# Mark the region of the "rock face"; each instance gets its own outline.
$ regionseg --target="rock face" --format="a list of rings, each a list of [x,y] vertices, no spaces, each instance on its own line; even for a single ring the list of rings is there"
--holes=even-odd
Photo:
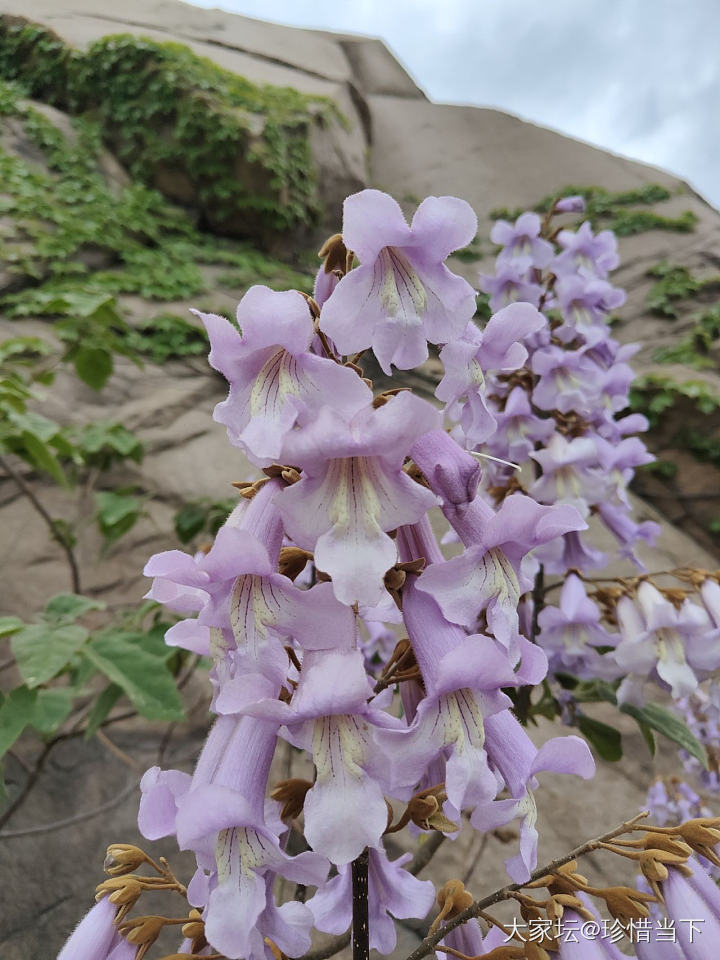
[[[104,0],[11,0],[0,0],[0,12],[33,19],[79,50],[108,34],[125,33],[177,43],[254,82],[283,86],[332,99],[346,120],[315,123],[311,139],[327,230],[339,229],[342,197],[365,184],[392,192],[410,211],[425,194],[454,194],[466,198],[479,213],[482,260],[456,265],[475,283],[480,269],[489,269],[489,214],[493,208],[532,206],[543,196],[570,183],[599,185],[618,192],[657,182],[674,194],[662,207],[667,216],[691,209],[699,220],[693,233],[653,231],[621,240],[622,265],[614,280],[630,292],[617,329],[620,339],[643,344],[635,365],[641,373],[668,372],[652,358],[659,345],[678,342],[694,325],[686,315],[671,321],[647,313],[648,268],[662,259],[703,272],[720,267],[720,215],[674,177],[495,111],[430,103],[379,40],[294,29],[165,0],[127,0],[119,9]],[[171,527],[174,511],[190,498],[227,498],[230,482],[248,476],[247,463],[226,441],[224,429],[211,421],[212,408],[225,394],[225,385],[199,358],[140,369],[121,359],[106,389],[99,394],[62,372],[43,411],[63,423],[113,418],[139,433],[146,447],[145,461],[112,474],[113,486],[135,486],[147,500],[143,519],[99,561],[101,545],[92,517],[93,506],[85,492],[36,485],[51,515],[73,514],[79,519],[78,551],[85,593],[111,601],[138,601],[148,585],[140,573],[149,554],[178,546]],[[69,742],[52,758],[26,805],[7,825],[19,834],[0,842],[0,872],[4,900],[0,916],[0,955],[6,960],[52,957],[89,899],[109,840],[133,840],[137,793],[132,787],[138,771],[125,769],[108,747]],[[640,808],[654,767],[637,735],[629,733],[624,764],[603,768],[599,780],[568,795],[552,783],[540,795],[540,821],[546,859]],[[42,522],[9,480],[0,482],[0,523],[6,547],[0,554],[0,610],[29,615],[52,594],[70,588],[62,551],[49,538]],[[656,518],[664,525],[660,543],[645,559],[652,570],[689,563],[713,567],[717,561],[697,543],[716,549],[705,529],[709,509],[702,497],[717,493],[716,468],[700,467],[685,455],[675,488],[647,485],[665,515],[638,501],[639,519]],[[205,694],[201,684],[187,690],[194,720],[167,750],[160,731],[136,722],[120,727],[114,737],[119,747],[132,751],[142,769],[164,751],[164,762],[189,767],[203,738]],[[441,879],[463,874],[473,852],[450,844],[436,862]],[[78,819],[61,829],[25,835],[25,829],[92,810],[114,799],[119,802],[104,815]],[[699,377],[720,393],[720,375],[678,364],[670,369],[680,379]],[[665,439],[693,418],[707,432],[720,429],[710,415],[705,422],[692,405],[681,422],[665,425]],[[482,873],[493,873],[507,854],[494,838],[483,855]],[[19,141],[12,123],[3,118],[2,145],[20,154],[33,146]],[[103,160],[105,179],[123,186],[127,174],[109,153]],[[607,802],[589,827],[579,813],[600,790]],[[122,306],[134,319],[158,310],[138,298],[124,297]],[[20,791],[26,775],[20,762],[10,761],[7,772],[12,796]],[[215,308],[234,309],[233,293],[218,291],[212,300]],[[47,322],[24,320],[23,334],[47,333]],[[181,200],[183,185],[166,180],[164,189]],[[2,336],[17,335],[16,321],[2,320]],[[51,122],[62,127],[65,115],[46,107]],[[172,303],[173,312],[184,312],[192,303]]]

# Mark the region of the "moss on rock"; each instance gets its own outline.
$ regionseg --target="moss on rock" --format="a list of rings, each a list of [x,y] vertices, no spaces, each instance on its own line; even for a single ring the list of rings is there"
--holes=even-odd
[[[197,207],[212,230],[269,240],[272,235],[316,223],[319,208],[309,135],[315,123],[324,123],[335,108],[329,99],[306,96],[292,89],[257,84],[220,67],[178,43],[162,43],[129,34],[107,36],[82,52],[71,48],[49,30],[20,18],[0,16],[0,78],[20,82],[30,96],[95,121],[102,139],[139,182],[157,188],[170,197]]]

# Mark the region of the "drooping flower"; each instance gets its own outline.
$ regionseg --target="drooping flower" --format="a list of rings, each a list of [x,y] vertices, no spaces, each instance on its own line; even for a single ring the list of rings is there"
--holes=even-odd
[[[114,921],[118,906],[112,903],[107,896],[103,896],[87,913],[70,936],[58,956],[58,960],[107,960],[110,951],[120,938],[114,925]]]
[[[489,303],[491,310],[497,311],[515,302],[525,302],[538,308],[543,289],[529,277],[529,270],[530,264],[527,258],[500,260],[495,275],[481,275],[479,288],[490,295]]]
[[[489,626],[497,640],[510,648],[518,634],[518,604],[521,595],[531,588],[532,584],[521,569],[521,561],[532,549],[572,530],[584,529],[586,525],[576,510],[571,505],[541,506],[525,495],[515,494],[506,498],[496,512],[478,497],[461,513],[445,503],[443,511],[467,548],[463,553],[442,564],[434,564],[422,573],[417,588],[432,595],[449,621],[473,628],[480,612],[485,609]]]
[[[692,871],[690,876],[686,876],[679,870],[669,866],[667,879],[662,882],[662,891],[668,915],[675,923],[675,929],[686,960],[715,960],[720,939],[720,889],[695,858],[691,856],[686,865]]]
[[[379,731],[400,726],[400,722],[382,709],[383,702],[373,698],[373,688],[365,671],[363,655],[358,649],[305,652],[298,685],[289,704],[260,695],[255,704],[247,704],[245,709],[256,716],[270,718],[284,725],[284,734],[293,744],[310,751],[315,765],[316,780],[304,799],[305,835],[311,847],[336,864],[350,863],[367,846],[377,846],[387,825],[387,808],[383,791],[391,786],[389,765],[378,736]]]
[[[263,937],[272,935],[264,923],[277,921],[271,882],[277,873],[299,883],[318,885],[327,873],[327,860],[308,850],[291,858],[282,848],[277,834],[265,818],[265,797],[270,766],[275,749],[278,724],[273,721],[244,716],[238,721],[210,779],[194,783],[179,801],[176,822],[179,847],[195,851],[201,872],[209,869],[205,931],[210,943],[229,958],[265,958]],[[312,915],[299,904],[304,920],[304,933],[300,943],[308,943]]]
[[[459,420],[470,448],[489,438],[495,430],[496,422],[486,403],[485,388],[485,374],[489,371],[502,372],[515,371],[527,360],[527,350],[521,342],[528,336],[544,327],[547,320],[529,303],[515,303],[503,308],[491,318],[482,333],[473,323],[469,324],[463,336],[445,345],[439,354],[444,366],[444,375],[435,392],[436,396],[448,405],[454,405],[463,400]]]
[[[595,771],[595,763],[586,742],[578,736],[555,737],[547,741],[538,750],[509,709],[486,718],[486,747],[492,768],[500,775],[511,795],[509,799],[494,800],[477,806],[471,816],[471,823],[477,830],[490,831],[517,818],[521,820],[519,853],[505,861],[506,870],[513,882],[526,882],[537,865],[538,832],[536,828],[537,810],[533,791],[539,786],[535,775],[543,771],[577,775],[584,779],[593,778]]]
[[[181,646],[214,658],[213,679],[218,690],[222,687],[226,697],[235,677],[247,670],[264,673],[277,681],[284,680],[287,664],[284,643],[291,637],[307,647],[330,644],[343,645],[354,640],[355,630],[353,613],[337,601],[329,584],[318,584],[309,590],[301,590],[287,577],[277,572],[282,532],[276,501],[279,481],[271,481],[258,492],[238,524],[229,521],[220,529],[211,550],[193,557],[177,550],[163,552],[152,557],[145,567],[145,575],[155,577],[149,596],[157,600],[170,595],[174,608],[178,609],[178,595],[186,598],[185,608],[199,610],[198,619],[181,621],[166,633],[166,644]]]
[[[432,882],[419,880],[402,867],[412,858],[409,852],[390,862],[384,847],[369,847],[368,882],[368,900],[370,947],[384,954],[391,953],[396,945],[396,931],[394,919],[424,918],[433,905],[435,893]],[[325,883],[308,903],[318,929],[328,933],[339,934],[348,929],[352,920],[352,881],[350,864],[339,865],[337,876]]]
[[[562,197],[555,201],[555,210],[560,213],[568,213],[583,212],[586,208],[585,200],[580,194]]]
[[[557,240],[563,251],[554,261],[554,269],[561,273],[578,271],[582,273],[604,277],[619,264],[616,235],[611,230],[604,230],[594,235],[589,221],[585,221],[576,232],[568,229],[560,231]]]
[[[497,220],[491,229],[490,238],[493,243],[504,247],[497,258],[499,262],[516,258],[527,259],[533,267],[542,269],[550,263],[554,255],[554,250],[552,244],[540,236],[541,228],[541,218],[535,213],[527,212],[520,215],[513,225],[504,220]]]
[[[551,670],[565,670],[580,677],[601,677],[611,680],[618,675],[617,665],[613,659],[602,655],[596,648],[614,646],[618,638],[607,631],[601,624],[602,616],[597,606],[587,595],[581,580],[576,574],[569,574],[563,585],[558,608],[547,604],[538,615],[539,634],[536,640],[548,654]]]
[[[704,610],[686,599],[679,609],[662,595],[651,583],[644,581],[638,588],[636,602],[627,597],[622,597],[617,604],[617,616],[620,627],[621,639],[612,654],[618,664],[628,675],[618,690],[618,702],[639,703],[642,699],[642,680],[653,673],[671,689],[674,698],[690,695],[698,686],[698,673],[702,675],[720,666],[720,632],[713,628]]]
[[[226,425],[230,441],[243,449],[252,461],[262,467],[283,457],[283,441],[301,416],[312,417],[325,405],[331,405],[338,413],[350,417],[372,399],[366,384],[352,370],[311,352],[315,331],[307,303],[301,294],[295,291],[278,292],[262,286],[254,286],[247,292],[238,306],[237,319],[241,332],[222,316],[198,313],[207,328],[211,343],[210,364],[225,376],[230,384],[229,397],[216,406],[214,418]]]
[[[316,567],[331,576],[336,597],[344,604],[363,603],[373,607],[384,597],[383,576],[397,560],[396,545],[386,533],[403,524],[416,522],[435,502],[434,495],[411,479],[403,470],[403,461],[414,441],[423,434],[441,427],[441,415],[430,404],[404,391],[377,409],[368,407],[347,423],[326,407],[312,423],[287,442],[291,461],[302,467],[302,480],[284,491],[280,504],[287,531],[297,545],[308,550],[314,550]]]
[[[434,598],[419,589],[420,581],[410,576],[403,587],[403,612],[413,651],[422,675],[426,695],[418,704],[411,727],[406,731],[388,731],[381,742],[393,755],[394,790],[416,786],[430,763],[439,756],[444,757],[446,794],[454,812],[493,800],[500,784],[489,767],[485,746],[485,719],[510,706],[511,701],[502,691],[503,687],[540,682],[546,671],[546,659],[539,649],[530,644],[523,648],[524,657],[519,670],[515,671],[504,648],[492,638],[480,635],[467,636],[462,628],[445,620]]]
[[[364,190],[345,199],[343,211],[343,240],[347,248],[355,253],[361,265],[350,271],[339,283],[322,308],[320,326],[343,354],[353,354],[371,346],[384,372],[389,375],[392,364],[401,369],[409,369],[422,363],[428,356],[427,343],[447,343],[460,335],[475,311],[475,295],[469,284],[446,267],[444,262],[452,252],[467,245],[476,234],[477,218],[466,202],[452,197],[428,197],[419,206],[409,227],[396,200],[377,190]]]

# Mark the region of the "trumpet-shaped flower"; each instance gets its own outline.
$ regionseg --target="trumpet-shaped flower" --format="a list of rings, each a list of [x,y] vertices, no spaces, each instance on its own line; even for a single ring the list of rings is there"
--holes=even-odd
[[[463,337],[446,344],[440,353],[444,368],[444,375],[435,392],[437,398],[448,404],[456,404],[464,398],[460,420],[468,445],[472,447],[486,440],[495,431],[496,421],[486,404],[485,391],[485,375],[487,371],[505,372],[517,370],[527,360],[527,350],[520,341],[546,326],[546,319],[529,303],[514,303],[502,309],[492,317],[482,333],[473,323],[469,324]]]
[[[397,560],[396,545],[386,533],[403,524],[416,522],[436,501],[432,493],[412,480],[403,470],[403,461],[418,436],[441,427],[441,415],[431,405],[409,393],[400,393],[378,409],[366,408],[347,423],[326,407],[313,423],[293,437],[288,447],[292,461],[302,467],[302,480],[284,491],[280,504],[287,532],[300,547],[314,551],[317,568],[331,576],[336,597],[345,605],[357,602],[372,606],[378,604],[384,597],[383,576]]]
[[[497,258],[499,262],[516,258],[527,259],[531,265],[537,268],[544,268],[550,263],[554,255],[553,247],[551,243],[540,237],[541,227],[540,217],[535,213],[527,212],[520,215],[513,225],[504,220],[497,220],[491,229],[490,238],[493,243],[504,247]]]
[[[397,201],[377,190],[364,190],[345,199],[343,211],[343,240],[347,248],[355,253],[361,265],[350,271],[338,284],[322,308],[320,326],[343,354],[353,354],[371,346],[384,372],[389,375],[392,364],[401,369],[409,369],[422,363],[428,356],[427,343],[446,343],[458,337],[475,311],[475,295],[469,284],[446,267],[444,262],[452,252],[467,245],[476,234],[477,218],[466,202],[452,197],[428,197],[418,208],[409,227]]]
[[[401,919],[425,917],[433,905],[435,894],[432,882],[419,880],[402,867],[412,858],[409,852],[392,861],[388,860],[384,847],[369,847],[368,884],[368,897],[370,948],[385,954],[391,953],[396,945],[396,932],[393,918]],[[339,934],[348,929],[352,920],[352,881],[350,864],[339,866],[337,875],[325,883],[308,903],[318,929],[328,933]]]
[[[432,595],[449,621],[472,628],[482,610],[486,610],[488,624],[497,640],[510,649],[518,634],[519,626],[517,609],[520,598],[532,585],[521,569],[521,561],[531,550],[569,531],[584,529],[587,525],[571,505],[541,506],[527,496],[515,494],[506,498],[497,512],[478,498],[462,513],[447,505],[443,507],[444,513],[467,547],[464,553],[441,564],[434,564],[424,571],[418,582],[418,589]]]
[[[241,332],[223,317],[212,314],[198,314],[207,328],[211,343],[210,362],[230,382],[230,393],[226,400],[216,406],[214,418],[226,425],[230,441],[243,449],[251,460],[262,466],[282,458],[284,440],[302,414],[312,418],[326,403],[345,416],[350,416],[371,400],[371,392],[353,370],[310,352],[315,332],[307,302],[297,291],[277,292],[262,286],[254,286],[247,292],[238,306],[237,319]]]
[[[612,654],[620,668],[629,673],[618,690],[618,702],[635,702],[641,699],[640,684],[643,678],[654,673],[667,684],[676,699],[691,694],[698,686],[698,673],[702,676],[720,666],[720,631],[714,629],[707,615],[703,609],[687,600],[678,608],[668,600],[649,582],[642,582],[638,588],[637,603],[627,597],[622,597],[617,606],[617,615],[620,626],[621,639]]]
[[[298,685],[289,704],[260,695],[255,704],[245,706],[247,712],[283,723],[291,742],[310,751],[316,768],[316,780],[304,800],[305,836],[312,848],[337,864],[349,863],[367,846],[376,846],[387,825],[387,808],[383,793],[390,783],[388,765],[377,732],[400,726],[399,722],[372,702],[373,689],[365,671],[363,654],[358,650],[306,652]]]
[[[57,960],[107,960],[109,953],[117,944],[120,938],[114,925],[114,919],[117,912],[117,905],[112,903],[107,896],[103,896],[88,912],[75,929],[60,952]]]
[[[601,613],[597,606],[587,595],[581,580],[576,574],[569,574],[563,585],[560,595],[559,606],[545,606],[538,616],[539,633],[537,641],[548,655],[552,671],[564,670],[581,677],[600,677],[613,680],[618,674],[617,664],[611,657],[603,656],[595,647],[614,646],[618,639],[617,635],[611,635],[601,624]]]

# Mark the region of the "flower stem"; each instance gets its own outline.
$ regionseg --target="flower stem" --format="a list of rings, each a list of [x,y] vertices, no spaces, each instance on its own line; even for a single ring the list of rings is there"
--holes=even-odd
[[[368,876],[369,854],[366,848],[352,863],[353,919],[352,936],[353,960],[369,960],[369,939]]]

